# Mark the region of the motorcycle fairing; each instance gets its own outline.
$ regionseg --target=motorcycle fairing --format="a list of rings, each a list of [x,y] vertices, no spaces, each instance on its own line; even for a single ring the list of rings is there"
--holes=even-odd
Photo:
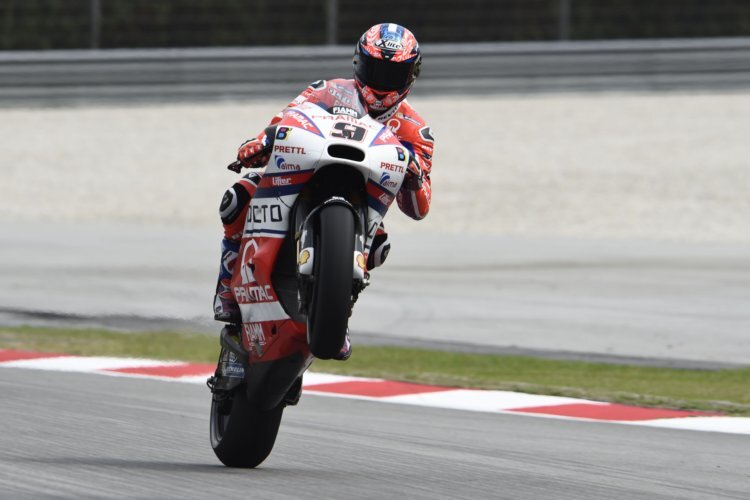
[[[366,260],[376,232],[403,180],[408,160],[402,145],[390,130],[369,117],[359,119],[346,115],[332,115],[314,104],[304,103],[285,112],[273,137],[271,158],[249,207],[239,255],[232,281],[232,290],[240,308],[243,320],[243,345],[250,354],[250,363],[280,359],[302,351],[305,357],[310,357],[306,337],[306,325],[291,318],[280,303],[271,278],[280,249],[289,232],[298,229],[292,227],[293,208],[301,191],[317,172],[331,165],[347,166],[359,171],[366,181],[366,232],[361,250],[362,255],[353,256],[353,270],[362,257]],[[362,151],[364,160],[356,161],[349,157],[334,156],[342,151],[351,153],[355,150]]]

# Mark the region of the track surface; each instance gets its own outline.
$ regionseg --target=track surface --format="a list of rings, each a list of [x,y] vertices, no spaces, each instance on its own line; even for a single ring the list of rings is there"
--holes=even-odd
[[[670,366],[697,367],[750,364],[750,271],[750,244],[700,244],[582,239],[392,234],[393,248],[386,265],[373,272],[373,285],[362,294],[350,323],[355,343],[367,342],[472,349],[482,352],[502,352],[607,361],[617,357],[629,362],[644,360]],[[39,310],[74,315],[66,325],[76,326],[76,315],[97,318],[125,329],[179,327],[190,325],[205,332],[218,332],[218,326],[209,317],[218,261],[218,229],[184,229],[125,225],[1,224],[0,229],[0,323],[66,324],[61,316],[36,314]],[[30,314],[14,316],[13,311],[27,310]]]
[[[158,381],[13,369],[0,371],[0,420],[5,430],[0,436],[0,492],[4,498],[64,497],[69,498],[374,498],[546,498],[573,499],[746,498],[750,481],[750,437],[525,417],[441,410],[304,395],[301,405],[286,412],[275,450],[261,468],[252,471],[228,470],[219,464],[208,446],[208,390],[198,386]]]

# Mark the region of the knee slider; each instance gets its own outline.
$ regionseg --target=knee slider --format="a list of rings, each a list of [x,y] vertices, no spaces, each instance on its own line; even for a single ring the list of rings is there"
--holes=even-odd
[[[371,270],[382,265],[385,261],[390,250],[390,243],[387,234],[383,233],[384,234],[378,234],[374,237],[372,246],[368,257],[367,266],[368,270]]]
[[[250,197],[245,188],[239,184],[235,184],[225,192],[220,205],[220,216],[223,224],[226,225],[234,223],[249,201]]]

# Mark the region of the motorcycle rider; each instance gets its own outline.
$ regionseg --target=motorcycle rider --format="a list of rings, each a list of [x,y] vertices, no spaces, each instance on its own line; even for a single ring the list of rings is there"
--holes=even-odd
[[[427,215],[431,200],[431,185],[430,176],[434,142],[430,129],[412,107],[405,100],[420,72],[421,54],[416,38],[408,29],[394,23],[384,23],[373,26],[363,34],[357,43],[353,60],[354,79],[321,80],[313,83],[288,105],[286,109],[294,107],[304,102],[314,103],[334,114],[347,114],[359,117],[367,114],[388,127],[411,154],[412,159],[403,184],[396,198],[399,208],[412,219],[419,220]],[[224,229],[220,270],[214,303],[215,320],[230,323],[241,323],[239,308],[232,294],[230,285],[233,265],[237,257],[249,203],[261,179],[262,173],[255,171],[244,176],[225,192],[220,207],[220,214]],[[243,143],[238,151],[237,160],[244,168],[263,168],[270,159],[270,154],[266,148],[269,139],[263,133]],[[382,224],[374,239],[367,261],[367,269],[371,270],[384,262],[390,248],[387,235]],[[348,336],[337,359],[347,359],[352,352]],[[283,118],[281,112],[270,121],[272,126]]]

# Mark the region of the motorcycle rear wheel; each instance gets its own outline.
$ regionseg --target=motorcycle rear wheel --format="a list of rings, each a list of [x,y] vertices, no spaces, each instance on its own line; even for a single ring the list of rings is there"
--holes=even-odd
[[[215,394],[212,399],[210,419],[210,435],[212,448],[218,459],[227,467],[252,468],[256,467],[265,460],[273,449],[280,424],[284,405],[268,411],[262,411],[249,401],[243,385],[233,390],[228,396],[229,399],[224,401],[218,400]]]
[[[315,251],[313,287],[308,322],[309,346],[313,356],[322,359],[331,359],[339,353],[344,343],[350,315],[353,280],[353,263],[355,232],[354,219],[351,211],[345,206],[335,204],[324,207],[320,212],[318,231],[314,242]]]

